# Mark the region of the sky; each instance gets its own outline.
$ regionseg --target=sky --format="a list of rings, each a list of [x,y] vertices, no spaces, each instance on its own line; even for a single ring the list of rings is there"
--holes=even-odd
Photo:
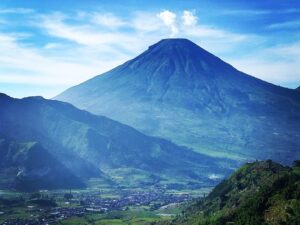
[[[0,0],[0,92],[16,97],[34,96],[38,95],[47,98],[51,98],[68,88],[109,70],[143,52],[151,45],[165,38],[187,38],[242,71],[256,77],[283,87],[294,88],[300,86],[300,0],[256,0],[252,1],[240,0],[228,0],[224,1],[210,0],[154,0],[150,1],[142,0],[66,0],[62,1],[56,0]]]

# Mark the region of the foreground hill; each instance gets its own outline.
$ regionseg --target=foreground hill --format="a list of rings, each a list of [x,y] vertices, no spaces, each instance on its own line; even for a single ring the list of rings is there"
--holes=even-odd
[[[104,117],[95,115],[78,109],[67,103],[44,99],[40,97],[32,97],[21,99],[15,99],[1,93],[0,98],[0,138],[18,143],[29,142],[36,142],[45,149],[43,154],[50,154],[51,158],[45,157],[55,165],[56,161],[65,166],[67,170],[81,180],[85,181],[94,176],[109,182],[128,182],[132,180],[137,183],[131,185],[137,185],[141,183],[152,184],[163,182],[179,183],[185,187],[189,184],[201,186],[212,185],[216,183],[216,176],[221,178],[227,175],[231,170],[225,169],[236,165],[231,161],[223,159],[216,160],[210,157],[196,153],[186,148],[178,146],[166,140],[147,136],[130,127]],[[19,157],[15,164],[20,163],[19,167],[27,162],[44,160],[34,156],[31,161],[25,157],[29,155],[24,153],[24,157]],[[9,151],[8,147],[1,150],[1,157]],[[18,155],[20,148],[16,148],[14,155]],[[51,163],[45,162],[45,167]],[[11,162],[10,158],[5,162]]]
[[[237,70],[230,65],[186,39],[165,39],[149,47],[149,49],[135,58],[107,72],[69,89],[59,95],[55,99],[69,102],[80,108],[87,110],[96,114],[104,115],[134,127],[147,134],[161,137],[171,140],[177,144],[190,147],[199,152],[214,156],[222,156],[237,159],[273,159],[280,162],[290,163],[295,159],[300,158],[300,133],[298,123],[300,119],[300,94],[296,91],[276,86],[250,76]]]
[[[228,179],[217,185],[211,193],[205,198],[189,206],[180,217],[169,224],[192,225],[219,225],[226,224],[247,225],[270,224],[282,224],[295,225],[300,224],[300,161],[296,162],[292,168],[282,166],[269,160],[260,162],[248,163],[236,172]]]

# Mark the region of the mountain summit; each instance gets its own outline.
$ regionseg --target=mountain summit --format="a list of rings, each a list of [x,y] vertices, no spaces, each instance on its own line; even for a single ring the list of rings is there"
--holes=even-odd
[[[187,39],[164,39],[149,47],[145,52],[133,59],[107,72],[69,89],[59,95],[55,99],[69,102],[80,108],[85,109],[96,114],[104,115],[132,126],[147,134],[166,138],[180,145],[184,145],[204,154],[233,158],[238,160],[261,159],[271,158],[282,162],[290,162],[300,156],[300,134],[297,122],[300,118],[300,94],[292,90],[276,86],[258,79],[239,71],[227,63],[218,58]]]
[[[165,39],[149,47],[149,49],[139,56],[128,62],[127,66],[128,66],[132,69],[148,71],[145,77],[154,79],[154,75],[160,74],[161,76],[155,78],[160,79],[177,79],[176,78],[186,79],[186,81],[192,81],[204,76],[211,76],[215,75],[217,71],[229,70],[232,67],[221,60],[192,42],[186,39]]]

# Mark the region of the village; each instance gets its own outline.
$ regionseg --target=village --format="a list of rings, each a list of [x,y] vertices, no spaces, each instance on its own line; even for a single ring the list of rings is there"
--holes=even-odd
[[[93,214],[106,214],[115,211],[124,211],[129,210],[130,207],[147,207],[151,211],[157,210],[168,205],[176,204],[188,201],[192,199],[190,195],[186,193],[172,194],[166,193],[161,189],[157,189],[159,190],[137,191],[120,190],[119,192],[120,198],[102,198],[100,192],[88,193],[65,193],[60,195],[56,194],[50,197],[44,193],[39,195],[38,198],[33,201],[28,201],[31,203],[38,203],[36,204],[29,204],[27,203],[25,212],[29,215],[29,218],[21,218],[7,219],[2,225],[36,225],[59,224],[60,222],[69,218],[78,218]]]

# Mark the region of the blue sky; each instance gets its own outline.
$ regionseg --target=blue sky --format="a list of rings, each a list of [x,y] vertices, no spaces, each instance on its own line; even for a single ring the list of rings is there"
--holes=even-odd
[[[75,85],[116,66],[144,51],[150,45],[164,38],[176,37],[187,38],[231,64],[238,69],[264,80],[286,87],[293,88],[300,86],[300,1],[285,0],[227,1],[157,0],[149,1],[137,0],[133,1],[117,0],[113,1],[79,0],[50,1],[30,0],[0,0],[0,91],[15,97],[22,97],[32,95],[40,95],[49,98],[54,96],[71,86]]]

